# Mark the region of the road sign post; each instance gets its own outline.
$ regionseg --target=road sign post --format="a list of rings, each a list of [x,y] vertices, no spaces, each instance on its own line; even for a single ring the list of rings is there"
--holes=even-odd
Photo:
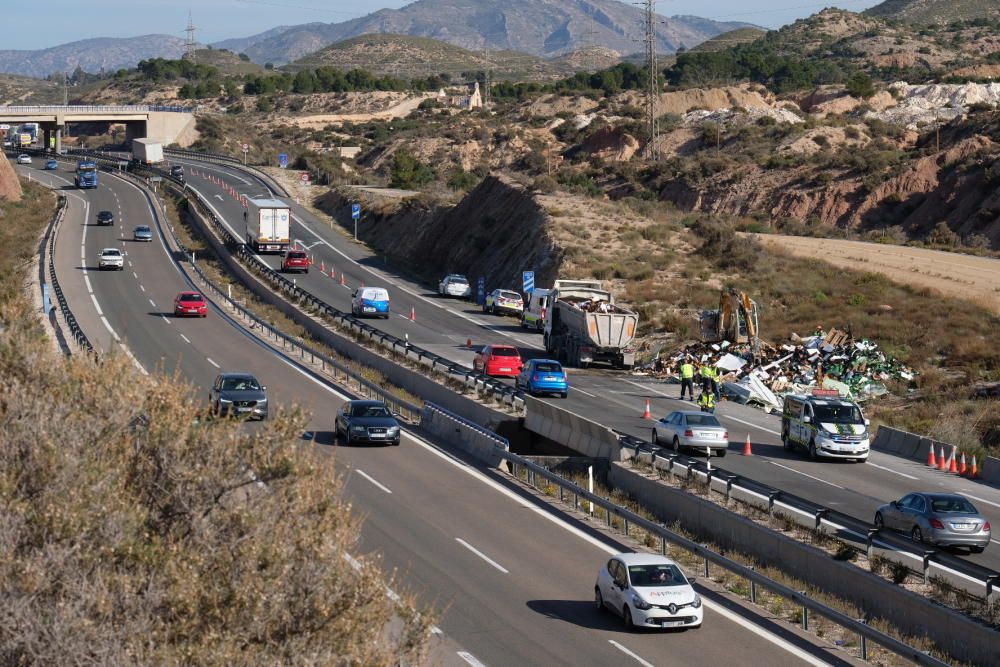
[[[286,169],[288,165],[288,155],[285,153],[280,153],[278,156],[279,167],[282,169]]]
[[[354,239],[357,240],[358,238],[358,221],[361,216],[361,207],[360,203],[352,203],[352,218],[354,221]]]
[[[523,271],[522,276],[523,290],[525,293],[530,295],[534,288],[534,271]]]
[[[247,162],[247,155],[249,150],[249,146],[247,143],[243,143],[242,146],[243,158],[244,162],[244,166],[246,166]]]
[[[485,277],[479,277],[477,281],[477,292],[476,303],[481,306],[485,304]]]

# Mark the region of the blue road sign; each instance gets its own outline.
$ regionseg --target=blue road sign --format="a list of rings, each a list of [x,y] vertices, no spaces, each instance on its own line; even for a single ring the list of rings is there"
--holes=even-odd
[[[278,155],[279,167],[283,169],[287,168],[288,164],[288,154],[282,153]]]
[[[360,218],[361,212],[361,207],[360,203],[352,203],[352,218],[356,220]]]
[[[481,305],[485,304],[485,277],[479,277],[477,281],[477,297],[476,301],[477,305]]]
[[[522,273],[523,291],[529,294],[534,290],[534,271],[523,271]]]

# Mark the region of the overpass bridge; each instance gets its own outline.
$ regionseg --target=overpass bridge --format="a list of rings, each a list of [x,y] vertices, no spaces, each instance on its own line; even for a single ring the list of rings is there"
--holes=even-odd
[[[195,120],[192,108],[167,106],[141,105],[104,106],[96,105],[72,105],[66,106],[53,105],[49,106],[0,106],[0,123],[19,124],[37,122],[43,135],[43,146],[49,148],[51,136],[55,138],[56,151],[61,150],[62,132],[68,123],[101,122],[125,124],[127,140],[146,137],[168,144],[176,142],[182,133],[194,127]]]

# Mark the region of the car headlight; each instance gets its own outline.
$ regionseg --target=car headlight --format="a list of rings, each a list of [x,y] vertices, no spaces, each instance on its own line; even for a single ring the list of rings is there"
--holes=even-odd
[[[652,605],[644,600],[639,596],[633,592],[632,597],[632,602],[634,606],[638,609],[643,610],[648,610],[652,608]]]
[[[400,428],[399,426],[393,426],[388,428],[388,433],[393,434],[395,434],[399,432]]]
[[[363,426],[353,426],[352,425],[351,430],[355,432],[365,433],[367,429]]]
[[[227,399],[223,397],[220,397],[219,400],[220,403],[232,403],[232,399]]]
[[[702,605],[702,600],[700,596],[701,595],[695,594],[694,600],[691,604],[692,607],[697,609],[701,607]]]
[[[266,397],[259,399],[257,402],[258,404],[265,403],[267,402],[267,398]]]

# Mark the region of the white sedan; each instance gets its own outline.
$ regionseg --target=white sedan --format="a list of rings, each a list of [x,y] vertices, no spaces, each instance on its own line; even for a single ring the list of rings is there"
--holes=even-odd
[[[439,284],[438,290],[440,295],[462,298],[469,298],[471,295],[471,287],[468,280],[465,276],[458,274],[450,274],[443,279]]]
[[[32,158],[27,154],[19,154],[16,159],[17,164],[32,164]]]
[[[124,260],[122,252],[116,248],[104,248],[101,252],[99,259],[99,269],[102,270],[108,268],[116,270],[123,270],[124,266]]]
[[[674,561],[662,555],[642,553],[622,553],[612,557],[600,569],[594,589],[595,603],[599,611],[610,609],[622,617],[627,630],[638,628],[699,628],[703,620],[702,598],[694,591],[690,581]]]

